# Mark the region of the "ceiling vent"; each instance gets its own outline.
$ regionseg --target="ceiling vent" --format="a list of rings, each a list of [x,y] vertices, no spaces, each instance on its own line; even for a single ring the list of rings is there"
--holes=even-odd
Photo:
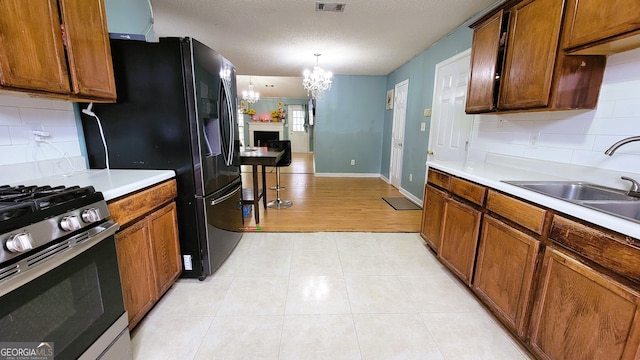
[[[314,4],[316,4],[315,9],[316,11],[331,12],[344,12],[344,9],[346,5],[345,3],[338,3],[322,2],[318,1]]]

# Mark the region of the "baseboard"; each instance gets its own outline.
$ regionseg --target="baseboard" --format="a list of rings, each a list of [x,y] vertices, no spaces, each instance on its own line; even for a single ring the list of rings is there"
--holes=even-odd
[[[376,178],[380,177],[380,174],[368,173],[315,173],[315,176],[320,177],[365,177],[369,178],[372,177],[376,177]]]

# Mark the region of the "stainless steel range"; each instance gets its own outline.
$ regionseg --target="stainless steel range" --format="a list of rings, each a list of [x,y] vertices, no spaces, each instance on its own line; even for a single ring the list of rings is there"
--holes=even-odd
[[[108,219],[109,211],[103,196],[92,187],[77,187],[0,186],[0,306],[0,351],[17,351],[15,347],[46,343],[48,349],[53,349],[55,359],[116,359],[131,358],[130,342],[121,289],[114,235],[120,225]]]

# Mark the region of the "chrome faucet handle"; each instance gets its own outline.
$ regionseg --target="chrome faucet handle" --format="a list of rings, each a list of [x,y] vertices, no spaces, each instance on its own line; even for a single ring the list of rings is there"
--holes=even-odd
[[[628,177],[622,176],[621,179],[632,182],[632,185],[630,189],[627,193],[627,195],[640,198],[640,183],[633,179]]]

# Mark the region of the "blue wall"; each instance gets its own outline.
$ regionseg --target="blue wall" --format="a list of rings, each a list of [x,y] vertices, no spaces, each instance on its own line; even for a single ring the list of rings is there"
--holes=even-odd
[[[473,32],[463,23],[457,30],[430,47],[409,62],[388,75],[386,85],[387,89],[393,89],[396,84],[409,79],[408,95],[402,170],[401,187],[422,200],[424,189],[430,121],[430,117],[424,117],[424,109],[432,107],[433,94],[436,64],[466,50],[471,47]],[[393,110],[386,110],[384,116],[384,125],[381,164],[381,174],[388,178],[389,174],[393,114]],[[420,132],[420,122],[426,122],[426,131]],[[409,174],[413,174],[413,181],[409,182]]]
[[[334,76],[332,88],[326,92],[323,99],[318,99],[316,105],[315,130],[315,159],[316,173],[351,174],[355,173],[370,174],[380,174],[380,161],[382,149],[383,129],[386,92],[385,88],[386,76]],[[350,160],[355,160],[355,165],[350,165]]]
[[[302,105],[306,111],[309,99],[285,98],[262,98],[250,107],[256,110],[255,116],[258,118],[263,115],[269,115],[272,110],[278,109],[278,102],[282,102],[285,112],[287,109],[287,105]],[[242,118],[245,124],[244,130],[247,143],[249,143],[249,131],[248,124],[251,120],[251,116],[244,114]],[[288,122],[285,122],[284,131],[284,139],[288,139]],[[310,149],[313,150],[311,145],[313,137],[313,129],[310,127]]]

